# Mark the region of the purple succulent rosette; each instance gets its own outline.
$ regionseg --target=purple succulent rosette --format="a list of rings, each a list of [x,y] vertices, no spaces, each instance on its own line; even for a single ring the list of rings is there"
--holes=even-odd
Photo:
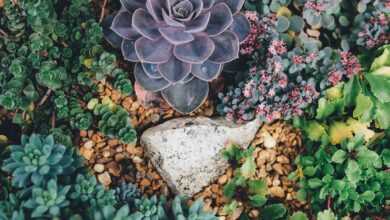
[[[137,63],[134,69],[135,77],[139,84],[147,90],[161,93],[164,99],[176,110],[183,113],[190,113],[200,106],[208,96],[209,90],[208,82],[217,78],[223,69],[223,65],[237,59],[239,55],[239,46],[246,38],[250,30],[250,25],[246,17],[239,12],[246,0],[121,0],[122,8],[114,15],[108,16],[103,24],[105,37],[114,47],[121,48],[122,54],[125,60]]]

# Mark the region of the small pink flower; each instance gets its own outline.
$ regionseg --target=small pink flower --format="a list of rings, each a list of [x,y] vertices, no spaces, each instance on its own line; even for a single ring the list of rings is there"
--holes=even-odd
[[[283,88],[283,89],[287,87],[288,82],[287,78],[282,78],[284,79],[281,79],[278,81],[278,85],[282,88]]]
[[[315,11],[319,14],[321,12],[325,11],[326,8],[324,4],[320,3],[318,3],[311,1],[309,1],[305,3],[305,8],[307,9],[311,9]]]
[[[346,71],[347,75],[349,78],[357,74],[361,71],[361,66],[357,57],[352,54],[353,53],[347,52],[340,52],[341,62]]]
[[[295,64],[302,64],[304,61],[303,57],[298,55],[294,55],[292,58],[292,62]]]
[[[340,71],[335,70],[335,71],[330,72],[328,77],[328,81],[334,86],[338,84],[341,81],[342,77],[342,73],[338,72]]]
[[[273,55],[280,55],[288,51],[287,50],[287,49],[285,45],[284,41],[278,40],[274,40],[271,42],[271,46],[268,49],[269,52]]]

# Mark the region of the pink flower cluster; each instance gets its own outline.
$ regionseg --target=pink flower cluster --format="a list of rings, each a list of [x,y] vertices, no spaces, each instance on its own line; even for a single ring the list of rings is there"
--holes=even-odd
[[[250,23],[251,27],[250,32],[248,36],[244,42],[241,45],[240,53],[243,55],[248,55],[252,54],[255,50],[260,48],[261,44],[258,38],[263,34],[264,34],[265,30],[266,30],[262,22],[259,22],[259,17],[257,13],[253,11],[246,11],[244,15],[246,16]]]
[[[381,13],[378,15],[374,16],[370,18],[369,22],[368,22],[363,26],[363,30],[358,33],[358,37],[364,39],[361,41],[363,41],[366,47],[371,48],[390,43],[390,34],[388,33],[389,29],[389,25],[390,21],[389,16],[384,14],[385,13]],[[382,30],[378,32],[378,25],[381,29]]]
[[[343,78],[344,74],[347,78],[350,78],[355,75],[359,73],[362,69],[357,57],[352,54],[352,53],[345,51],[341,52],[340,53],[340,61],[342,65],[342,69],[341,70],[335,69],[331,71],[328,75],[328,80],[331,84],[333,86],[337,85],[337,84],[343,80]]]
[[[340,52],[341,62],[346,72],[348,77],[350,78],[354,75],[358,74],[361,70],[362,69],[360,64],[358,58],[351,53],[350,52],[342,51],[344,52]]]
[[[280,40],[273,40],[271,43],[270,47],[268,48],[268,52],[273,55],[281,55],[287,52],[287,49],[284,41]]]
[[[328,80],[331,84],[333,86],[337,85],[342,79],[343,75],[340,71],[336,70],[334,70],[330,72],[328,76]]]
[[[312,0],[306,2],[304,7],[306,8],[304,9],[310,9],[315,11],[319,13],[325,11],[326,9],[325,4],[316,2]]]

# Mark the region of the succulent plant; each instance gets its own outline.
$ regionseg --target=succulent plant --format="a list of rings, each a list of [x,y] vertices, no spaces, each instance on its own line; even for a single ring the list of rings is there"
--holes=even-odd
[[[141,197],[141,193],[139,189],[134,184],[122,182],[119,186],[114,189],[116,199],[119,203],[123,205],[127,204],[131,207],[134,207],[135,203],[135,199],[140,199]]]
[[[149,0],[145,1],[137,0],[122,0],[122,9],[114,16],[109,16],[105,23],[105,38],[116,47],[120,47],[125,61],[138,62],[135,66],[134,74],[138,83],[147,90],[155,92],[161,92],[165,100],[178,111],[184,113],[190,113],[202,104],[208,95],[209,89],[208,82],[218,77],[222,69],[223,65],[238,58],[239,52],[239,43],[245,39],[249,31],[249,23],[243,14],[239,13],[245,1],[241,0]]]
[[[33,134],[29,137],[23,136],[21,141],[21,145],[14,145],[10,146],[11,152],[11,157],[5,160],[4,163],[3,170],[12,173],[12,184],[17,187],[27,187],[32,183],[36,185],[40,185],[52,178],[55,178],[59,175],[64,175],[73,172],[76,167],[74,165],[74,152],[72,148],[68,148],[61,144],[55,143],[53,135],[44,136]]]
[[[69,202],[66,197],[69,190],[70,190],[70,186],[57,186],[57,182],[53,179],[52,179],[47,182],[47,186],[42,188],[40,187],[33,187],[32,192],[31,198],[26,201],[23,205],[25,207],[32,210],[31,218],[50,217],[56,217],[60,216],[61,210],[65,207],[69,206]]]
[[[122,94],[127,95],[131,95],[133,92],[133,87],[131,82],[128,78],[127,74],[124,70],[120,69],[115,69],[112,73],[112,75],[114,78],[113,86],[120,91],[121,91]]]
[[[203,209],[203,205],[204,205],[201,199],[199,199],[192,204],[189,208],[185,203],[185,202],[181,196],[176,196],[172,203],[172,210],[174,217],[175,220],[216,220],[218,219],[214,214],[205,212]]]
[[[164,206],[166,202],[164,198],[165,197],[157,198],[157,196],[154,196],[150,198],[151,199],[147,198],[137,199],[135,202],[136,208],[135,212],[130,215],[130,219],[143,220],[153,219],[156,220],[168,220],[166,213],[164,209]]]
[[[303,10],[303,17],[310,26],[315,29],[324,28],[331,30],[335,29],[336,25],[335,17],[332,15],[339,13],[340,9],[341,0],[309,0],[305,2]]]
[[[125,205],[118,209],[111,205],[108,205],[98,209],[93,209],[93,218],[89,218],[91,219],[98,220],[124,220],[133,219],[132,217],[131,219],[129,207]]]
[[[69,195],[70,198],[78,204],[82,205],[86,205],[88,207],[103,207],[107,205],[110,205],[116,202],[113,190],[106,190],[103,185],[97,182],[95,176],[91,175],[81,175],[79,174],[76,178],[75,182],[72,186]]]
[[[353,20],[352,37],[348,37],[348,33],[346,34],[349,41],[351,45],[355,45],[355,44],[364,48],[373,48],[390,43],[390,38],[389,34],[390,30],[390,14],[389,3],[385,1],[377,0],[361,0],[357,5],[357,11],[359,14],[355,16]]]
[[[300,116],[309,105],[316,102],[321,92],[330,87],[350,78],[354,75],[358,74],[361,70],[360,64],[357,59],[350,52],[341,52],[328,47],[317,51],[312,51],[305,48],[296,47],[289,50],[284,42],[280,40],[272,40],[268,48],[266,61],[255,66],[250,69],[248,81],[239,83],[238,87],[229,87],[226,94],[219,94],[222,103],[218,106],[218,111],[227,115],[227,118],[233,120],[240,122],[251,120],[257,116],[266,121],[272,121],[276,119],[290,119],[294,116]]]
[[[134,143],[137,139],[137,133],[131,125],[129,115],[126,110],[119,106],[111,106],[107,104],[97,104],[94,109],[94,114],[100,117],[98,124],[99,130],[109,137],[117,137],[122,141],[126,143]]]

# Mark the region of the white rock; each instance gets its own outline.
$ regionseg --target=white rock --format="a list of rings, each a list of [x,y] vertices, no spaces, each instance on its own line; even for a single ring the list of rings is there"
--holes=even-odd
[[[171,120],[145,131],[141,138],[141,144],[145,147],[146,153],[150,158],[152,162],[173,191],[184,195],[191,196],[200,191],[224,173],[228,165],[226,160],[222,156],[222,152],[228,142],[234,143],[246,148],[254,138],[261,124],[260,122],[256,120],[244,125],[237,125],[222,119],[213,120],[205,117],[199,117],[197,118],[180,118]]]

